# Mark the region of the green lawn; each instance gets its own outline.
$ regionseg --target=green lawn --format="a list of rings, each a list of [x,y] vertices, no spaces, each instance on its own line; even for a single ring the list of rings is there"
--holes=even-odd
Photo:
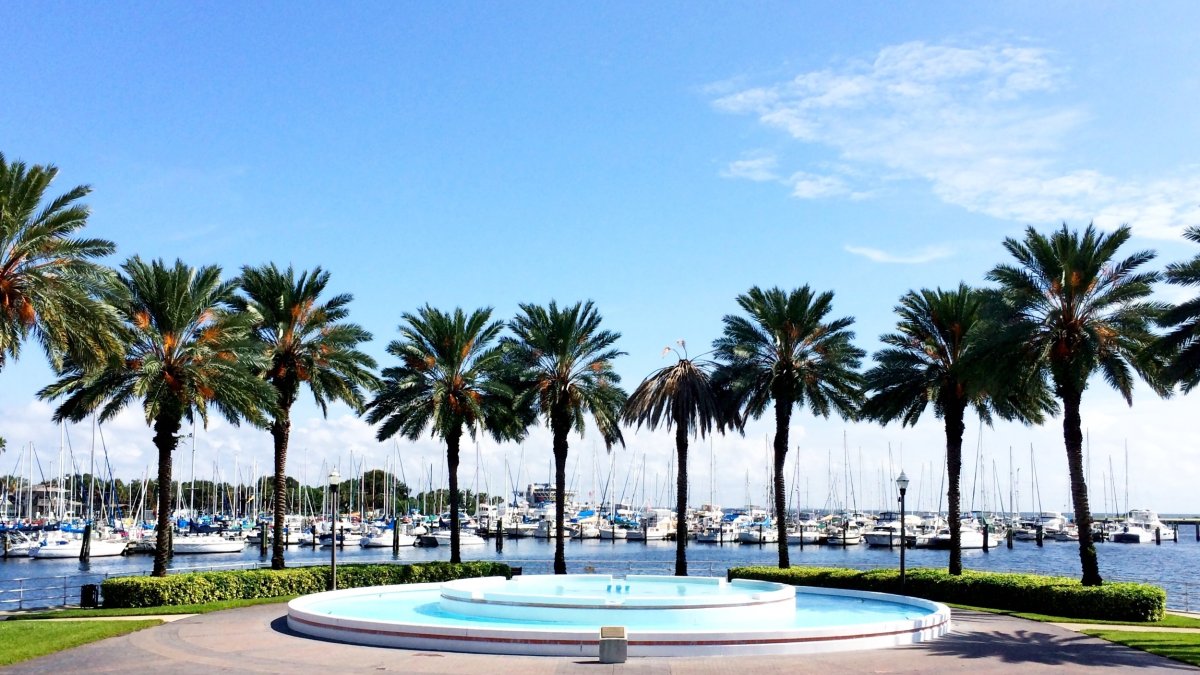
[[[9,616],[9,621],[55,618],[92,618],[120,616],[199,614],[247,606],[285,602],[297,596],[283,596],[285,597],[229,600],[202,604],[165,606],[142,608],[82,609],[67,609]]]
[[[1089,630],[1084,633],[1095,637],[1194,665],[1200,666],[1200,633],[1138,632],[1133,632],[1114,630]]]
[[[0,622],[0,666],[7,665],[53,653],[110,637],[121,635],[161,624],[160,620],[143,620],[139,621],[73,621],[51,622]]]
[[[1033,613],[1015,612],[982,607],[954,604],[948,604],[953,608],[1008,615],[1036,621],[1056,623],[1094,624],[1119,626],[1126,625],[1149,626],[1165,628],[1200,628],[1200,619],[1167,613],[1162,620],[1151,622],[1139,622],[1086,619],[1048,615]]]

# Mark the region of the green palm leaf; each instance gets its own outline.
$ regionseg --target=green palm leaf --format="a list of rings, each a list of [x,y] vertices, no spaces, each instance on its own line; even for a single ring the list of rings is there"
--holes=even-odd
[[[399,365],[383,369],[382,385],[367,410],[367,421],[379,425],[377,437],[381,442],[397,434],[414,441],[427,431],[446,442],[451,514],[451,562],[460,562],[459,494],[457,473],[460,460],[460,444],[464,429],[473,439],[484,430],[498,440],[517,440],[524,436],[524,428],[514,423],[513,390],[506,379],[502,353],[496,343],[504,324],[491,320],[492,308],[478,309],[468,314],[459,308],[447,313],[427,305],[413,314],[403,314],[399,338],[388,345],[387,352],[399,360]]]
[[[620,416],[626,402],[626,393],[619,386],[620,378],[612,366],[612,361],[625,354],[614,347],[621,334],[600,328],[602,319],[591,300],[561,308],[553,301],[547,306],[522,304],[518,315],[508,324],[513,335],[502,340],[507,366],[516,387],[515,411],[518,424],[529,424],[540,417],[552,431],[556,486],[556,523],[555,574],[566,574],[563,541],[566,463],[569,446],[567,438],[572,430],[582,435],[589,416],[609,450],[616,443],[624,443],[620,427]]]
[[[862,394],[863,377],[857,372],[865,352],[853,345],[852,318],[826,319],[832,310],[833,292],[816,294],[807,286],[788,292],[775,288],[765,290],[755,287],[736,299],[746,316],[726,315],[722,336],[714,341],[715,354],[721,364],[715,377],[738,411],[746,417],[759,418],[773,403],[776,426],[774,441],[774,494],[776,517],[780,528],[779,547],[780,568],[789,566],[786,532],[784,469],[792,407],[807,408],[816,416],[827,417],[834,412],[845,419],[856,419]]]
[[[221,280],[218,266],[192,268],[177,260],[171,267],[158,260],[148,263],[135,256],[122,265],[122,273],[112,277],[101,293],[121,321],[119,335],[122,351],[107,357],[102,365],[92,368],[66,359],[61,377],[38,393],[44,399],[62,399],[54,415],[55,420],[81,421],[95,412],[101,421],[108,421],[133,402],[140,400],[147,423],[153,426],[158,462],[158,506],[158,536],[154,567],[155,576],[165,576],[170,528],[171,459],[183,421],[198,418],[206,424],[213,409],[235,426],[243,419],[262,427],[274,405],[274,389],[254,374],[266,366],[266,357],[250,335],[251,327],[244,314],[231,310],[236,285]]]
[[[102,356],[119,348],[115,338],[115,315],[95,297],[100,287],[112,273],[94,261],[115,251],[114,244],[105,240],[74,237],[86,224],[90,210],[77,202],[91,191],[88,186],[78,186],[44,204],[47,190],[59,171],[55,166],[28,166],[22,162],[8,162],[0,152],[0,370],[9,358],[18,359],[22,342],[31,337],[41,345],[55,370],[61,368],[67,356],[77,365],[94,366]]]
[[[1084,585],[1099,585],[1102,581],[1090,532],[1092,520],[1083,470],[1080,402],[1092,375],[1098,373],[1131,404],[1135,373],[1163,396],[1169,391],[1162,373],[1162,363],[1151,327],[1164,312],[1165,306],[1148,300],[1158,273],[1137,271],[1155,257],[1153,252],[1141,251],[1117,260],[1117,252],[1131,237],[1131,229],[1124,225],[1105,235],[1090,225],[1080,233],[1064,226],[1047,236],[1027,227],[1024,239],[1006,239],[1004,246],[1018,264],[996,266],[987,277],[1000,286],[995,296],[998,301],[996,339],[1006,352],[1018,355],[1062,402],[1064,433],[1072,493],[1075,520],[1081,534],[1079,542]]]
[[[321,301],[331,275],[320,268],[297,275],[291,266],[282,271],[272,263],[259,267],[243,267],[241,276],[236,281],[244,295],[234,297],[234,306],[243,313],[265,361],[256,374],[271,385],[275,392],[274,416],[270,426],[274,447],[274,536],[272,552],[272,568],[281,570],[285,564],[285,548],[282,534],[287,507],[286,462],[291,423],[290,412],[302,384],[308,388],[319,408],[326,415],[329,401],[342,401],[359,413],[365,408],[363,389],[374,390],[379,384],[372,371],[376,365],[373,359],[357,347],[373,337],[359,325],[345,322],[353,296],[344,293]]]

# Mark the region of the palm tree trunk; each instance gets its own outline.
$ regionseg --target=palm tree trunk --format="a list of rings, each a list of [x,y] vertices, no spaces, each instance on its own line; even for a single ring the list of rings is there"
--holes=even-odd
[[[773,447],[774,453],[774,502],[776,522],[779,534],[778,543],[779,568],[785,569],[790,567],[789,555],[786,532],[786,508],[784,476],[784,466],[788,445],[792,398],[789,392],[775,392],[775,404],[776,430]]]
[[[461,427],[446,435],[447,449],[447,463],[449,474],[449,500],[451,528],[450,541],[451,550],[450,557],[450,563],[461,563],[460,544],[459,493],[457,473],[460,459],[460,447]]]
[[[675,576],[687,576],[686,548],[688,536],[686,524],[687,506],[687,463],[688,443],[687,426],[684,419],[675,419],[676,427],[677,471],[676,534],[676,551]]]
[[[272,549],[272,569],[278,570],[285,568],[284,524],[287,504],[286,468],[286,459],[290,430],[290,414],[287,408],[281,410],[271,426],[271,432],[274,444],[274,522],[273,526],[274,534]],[[261,532],[259,536],[266,536],[266,532]]]
[[[1075,521],[1079,535],[1079,547],[1082,570],[1082,585],[1087,586],[1097,586],[1102,584],[1097,555],[1091,533],[1092,520],[1083,468],[1083,439],[1080,410],[1082,392],[1069,391],[1063,394],[1064,412],[1063,428],[1068,464]]]
[[[552,415],[551,423],[553,438],[553,449],[555,464],[555,545],[554,574],[566,574],[567,570],[565,561],[564,532],[566,483],[565,481],[568,450],[567,434],[570,428],[570,417],[564,412]]]
[[[156,517],[156,544],[152,576],[166,577],[172,524],[171,513],[172,457],[178,440],[177,435],[181,427],[182,414],[178,407],[172,407],[168,404],[162,408],[154,423],[155,432],[153,441],[158,451],[158,501]]]
[[[964,419],[966,403],[949,395],[943,403],[945,425],[947,474],[949,483],[947,496],[948,510],[948,523],[950,534],[950,549],[948,571],[950,575],[962,575],[961,523],[960,519],[961,507],[962,442],[965,429]]]

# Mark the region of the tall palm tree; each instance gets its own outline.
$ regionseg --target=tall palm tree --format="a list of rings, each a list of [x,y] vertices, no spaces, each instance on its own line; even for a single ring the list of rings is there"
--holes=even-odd
[[[962,446],[966,408],[972,407],[983,422],[991,423],[993,414],[1027,423],[1041,423],[1045,412],[1054,409],[1053,399],[1037,378],[1020,378],[1008,372],[1005,393],[997,394],[997,379],[993,370],[994,360],[988,340],[992,332],[984,316],[985,293],[960,283],[957,289],[908,291],[894,310],[899,316],[896,332],[880,337],[887,347],[873,355],[876,365],[865,374],[868,396],[861,409],[862,416],[885,424],[899,420],[903,425],[914,426],[932,402],[935,415],[945,422],[950,542],[949,573],[956,576],[962,573],[961,538],[960,534]]]
[[[287,507],[286,461],[291,424],[290,411],[299,394],[301,385],[305,383],[323,414],[327,414],[327,402],[340,400],[361,414],[365,404],[362,389],[375,389],[379,382],[372,372],[376,365],[373,359],[358,349],[358,345],[371,339],[371,334],[356,324],[342,321],[349,315],[350,294],[341,294],[320,302],[331,275],[317,266],[311,273],[301,272],[298,278],[290,265],[285,272],[272,264],[258,267],[243,267],[238,282],[246,297],[235,297],[235,305],[249,316],[255,337],[267,359],[264,369],[257,374],[275,387],[276,399],[270,429],[274,446],[274,537],[272,549],[272,569],[283,569],[285,565],[285,548],[282,534]]]
[[[1200,295],[1167,310],[1160,322],[1163,326],[1174,328],[1162,340],[1162,344],[1172,355],[1164,374],[1167,380],[1180,383],[1184,392],[1190,392],[1200,381]],[[1188,261],[1167,265],[1165,277],[1168,283],[1189,287],[1200,285],[1200,253]],[[1200,244],[1200,226],[1192,226],[1185,231],[1184,237]]]
[[[684,350],[683,354],[669,347],[663,352],[674,351],[679,358],[675,364],[659,369],[647,377],[629,397],[622,416],[624,422],[653,430],[661,424],[669,430],[674,424],[677,457],[676,520],[677,527],[675,575],[687,576],[686,549],[687,486],[688,482],[687,466],[689,437],[698,433],[701,438],[715,430],[723,431],[725,424],[720,397],[712,382],[711,373],[716,364],[688,358],[684,341],[678,343]]]
[[[525,427],[517,421],[513,404],[513,390],[505,377],[504,357],[496,342],[504,323],[491,320],[492,308],[478,309],[468,314],[458,307],[451,314],[426,305],[415,314],[403,314],[399,340],[390,342],[387,352],[401,360],[401,365],[383,369],[383,382],[377,396],[368,406],[368,422],[380,425],[376,438],[382,442],[398,433],[411,440],[417,440],[427,428],[446,443],[451,525],[451,562],[460,562],[459,490],[457,473],[460,459],[460,442],[465,429],[473,439],[480,430],[488,431],[496,440],[516,440],[523,436]]]
[[[1004,306],[1004,341],[1026,354],[1042,379],[1048,379],[1063,406],[1063,427],[1075,520],[1080,533],[1079,544],[1083,585],[1102,584],[1094,543],[1090,535],[1092,520],[1083,469],[1081,399],[1091,376],[1097,372],[1132,405],[1133,373],[1139,374],[1156,392],[1166,395],[1152,348],[1156,339],[1149,328],[1164,308],[1147,300],[1159,273],[1136,271],[1155,257],[1152,251],[1142,251],[1117,261],[1117,251],[1131,236],[1130,227],[1122,226],[1106,236],[1090,225],[1080,234],[1064,225],[1048,237],[1028,227],[1023,240],[1008,238],[1003,244],[1017,263],[996,265],[987,278],[999,284],[999,296]]]
[[[518,370],[522,386],[517,399],[518,413],[535,415],[544,419],[552,434],[555,465],[555,574],[565,574],[564,521],[568,435],[572,430],[583,435],[586,418],[589,414],[609,451],[615,443],[624,443],[619,425],[619,419],[627,394],[619,387],[620,377],[612,368],[612,361],[625,353],[613,347],[621,334],[600,328],[602,318],[590,300],[561,308],[552,300],[548,307],[529,304],[520,304],[520,313],[508,324],[514,336],[502,339],[510,364]]]
[[[779,566],[786,569],[790,564],[787,546],[784,465],[788,448],[789,427],[793,407],[807,408],[815,415],[826,417],[834,411],[845,419],[855,418],[861,397],[862,376],[857,372],[865,352],[851,344],[855,334],[849,329],[854,320],[848,317],[825,321],[832,308],[833,292],[816,294],[807,286],[788,292],[778,288],[763,290],[755,286],[736,300],[748,317],[727,314],[723,319],[723,335],[714,342],[716,357],[723,362],[717,375],[745,417],[758,418],[774,403],[775,433],[773,445],[775,513],[779,530]]]
[[[250,328],[244,317],[231,309],[236,285],[220,279],[220,269],[214,265],[194,269],[177,260],[171,267],[158,260],[148,263],[135,256],[122,265],[122,271],[105,289],[104,297],[122,320],[121,336],[123,353],[109,357],[102,366],[87,369],[67,360],[61,378],[38,393],[44,399],[63,399],[54,415],[55,421],[80,421],[96,410],[101,421],[112,419],[129,404],[140,399],[147,423],[154,428],[153,441],[158,451],[157,541],[153,575],[165,576],[171,524],[171,460],[183,421],[199,416],[206,425],[211,407],[236,426],[242,418],[260,427],[274,402],[274,388],[254,374],[265,366],[262,350],[250,337]]]
[[[67,353],[77,365],[93,365],[98,355],[116,350],[113,314],[94,297],[99,285],[112,272],[94,261],[115,251],[112,241],[74,237],[86,224],[90,209],[77,202],[90,192],[89,186],[80,185],[42,204],[50,184],[58,174],[58,168],[7,161],[0,152],[0,370],[9,358],[18,359],[22,342],[31,336],[40,343],[56,370]]]

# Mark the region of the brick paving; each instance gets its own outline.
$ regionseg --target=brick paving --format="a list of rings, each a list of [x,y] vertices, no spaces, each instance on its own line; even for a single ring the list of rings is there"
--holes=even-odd
[[[473,675],[614,674],[649,675],[685,673],[747,675],[782,673],[814,673],[836,675],[847,673],[1017,673],[1024,675],[1063,673],[1200,673],[1197,668],[1080,634],[1064,627],[1003,616],[955,610],[953,633],[925,644],[890,649],[803,656],[738,656],[695,658],[638,658],[621,665],[602,665],[590,658],[497,656],[391,649],[326,642],[294,634],[286,628],[285,605],[263,605],[194,616],[124,636],[113,638],[6,668],[10,673],[204,673],[318,673],[397,672],[414,675],[460,673]]]

